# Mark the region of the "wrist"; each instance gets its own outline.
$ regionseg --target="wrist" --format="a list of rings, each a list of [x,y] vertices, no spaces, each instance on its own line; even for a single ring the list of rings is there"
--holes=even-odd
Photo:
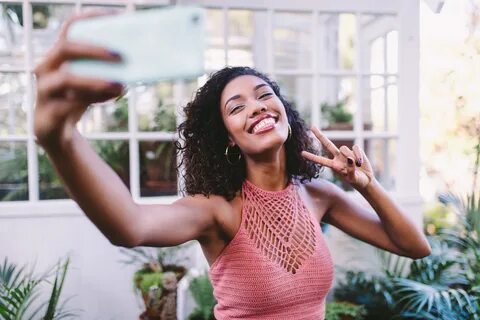
[[[74,127],[69,130],[65,129],[50,135],[47,137],[43,137],[43,139],[37,139],[37,142],[48,154],[65,152],[69,150],[74,141],[80,134],[77,129]]]
[[[365,195],[366,194],[370,194],[379,188],[381,188],[381,186],[377,179],[373,176],[367,185],[362,187],[357,187],[356,190]]]

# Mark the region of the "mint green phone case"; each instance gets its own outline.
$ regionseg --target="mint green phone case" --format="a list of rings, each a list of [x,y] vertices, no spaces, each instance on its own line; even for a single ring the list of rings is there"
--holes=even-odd
[[[82,42],[100,46],[119,53],[123,59],[121,63],[113,63],[90,59],[74,60],[69,63],[70,71],[74,74],[130,84],[140,82],[146,83],[163,80],[184,79],[200,76],[204,73],[205,27],[205,14],[203,9],[196,7],[182,7],[178,6],[142,11],[111,16],[103,16],[77,21],[71,25],[67,38],[72,41]]]

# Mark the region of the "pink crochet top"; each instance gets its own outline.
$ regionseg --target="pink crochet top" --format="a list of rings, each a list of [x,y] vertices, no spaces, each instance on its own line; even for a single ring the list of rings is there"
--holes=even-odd
[[[243,203],[241,225],[234,237],[211,266],[209,273],[214,289],[214,295],[218,303],[213,311],[217,320],[244,319],[273,319],[277,320],[324,319],[325,307],[325,298],[333,283],[334,270],[332,260],[321,231],[319,224],[306,207],[298,194],[296,185],[291,183],[282,191],[265,191],[246,180],[242,187]]]

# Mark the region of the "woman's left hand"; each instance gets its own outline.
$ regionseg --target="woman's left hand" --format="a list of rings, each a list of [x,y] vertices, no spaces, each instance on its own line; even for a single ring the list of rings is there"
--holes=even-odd
[[[353,146],[352,150],[344,145],[339,148],[331,141],[317,128],[313,126],[311,130],[324,147],[334,157],[331,159],[316,155],[306,151],[302,151],[302,156],[307,159],[315,162],[319,164],[330,168],[346,182],[350,184],[357,189],[362,189],[367,187],[375,179],[373,171],[369,161],[364,151],[359,146],[355,145]]]

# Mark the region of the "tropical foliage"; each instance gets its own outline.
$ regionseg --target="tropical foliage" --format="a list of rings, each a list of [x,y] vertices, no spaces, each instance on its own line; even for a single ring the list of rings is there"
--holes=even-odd
[[[187,320],[210,320],[214,319],[213,309],[216,303],[217,303],[213,295],[213,288],[208,275],[204,273],[192,279],[189,286],[189,290],[196,304],[195,308],[189,316]]]
[[[0,320],[38,319],[47,320],[55,320],[71,318],[77,316],[76,312],[66,308],[67,299],[60,303],[60,299],[65,279],[69,265],[69,258],[63,262],[59,262],[57,266],[43,275],[37,276],[27,270],[25,266],[19,266],[4,259],[3,263],[0,267]],[[42,294],[41,289],[44,284],[51,284],[52,288],[48,299],[45,299]]]

